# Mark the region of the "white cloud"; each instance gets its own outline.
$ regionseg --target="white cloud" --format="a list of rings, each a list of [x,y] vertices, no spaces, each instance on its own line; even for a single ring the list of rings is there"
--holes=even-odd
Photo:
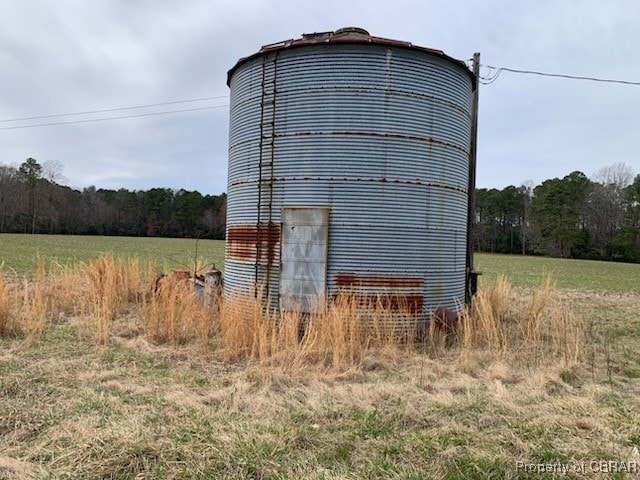
[[[415,44],[440,49],[457,58],[469,59],[474,51],[481,51],[483,64],[587,75],[640,80],[640,66],[635,60],[640,20],[640,4],[634,1],[535,2],[489,1],[358,1],[296,2],[288,0],[236,2],[197,0],[179,2],[107,0],[59,0],[55,2],[1,0],[0,25],[0,119],[80,111],[227,94],[226,72],[239,58],[257,51],[261,45],[299,36],[302,32],[331,30],[348,25],[362,26],[375,35],[411,41]],[[640,102],[640,88],[522,76],[505,72],[494,84],[481,87],[478,186],[499,188],[531,179],[537,182],[578,169],[588,173],[618,161],[629,163],[637,172],[635,129],[636,107]],[[220,193],[226,189],[226,174],[228,110],[224,108],[192,113],[20,130],[0,130],[0,163],[19,163],[31,155],[41,161],[59,160],[71,185],[132,189],[158,187],[197,189],[204,193]],[[224,99],[185,107],[225,103]]]

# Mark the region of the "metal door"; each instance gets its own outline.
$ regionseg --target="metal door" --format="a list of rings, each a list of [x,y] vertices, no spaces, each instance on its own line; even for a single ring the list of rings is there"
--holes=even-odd
[[[281,309],[287,311],[300,311],[306,313],[312,312],[318,301],[324,301],[326,286],[329,208],[283,208],[282,213],[281,261],[279,289]]]

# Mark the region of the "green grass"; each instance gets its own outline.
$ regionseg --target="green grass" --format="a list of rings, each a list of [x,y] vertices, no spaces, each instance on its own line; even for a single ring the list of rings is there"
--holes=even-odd
[[[197,242],[192,239],[178,239],[131,237],[0,234],[0,264],[4,263],[4,271],[15,271],[21,274],[35,272],[38,254],[47,263],[54,260],[64,265],[68,262],[86,262],[97,258],[105,252],[112,252],[118,258],[138,258],[143,261],[152,260],[160,267],[166,264],[168,268],[184,268],[192,266]],[[480,285],[493,283],[499,273],[508,276],[514,287],[538,287],[549,272],[559,288],[586,290],[601,290],[621,292],[640,292],[640,264],[634,264],[512,255],[488,254],[475,254],[475,268],[481,272]],[[198,256],[215,265],[221,271],[224,267],[224,241],[200,240],[198,244]]]
[[[640,264],[565,259],[512,255],[490,254],[474,254],[475,268],[482,273],[479,281],[480,289],[483,283],[493,283],[498,274],[505,274],[510,280],[513,286],[526,288],[539,286],[547,274],[551,274],[558,288],[567,289],[590,290],[602,290],[620,292],[640,292]]]
[[[151,260],[160,268],[166,264],[169,269],[193,267],[196,250],[196,239],[125,237],[85,236],[4,234],[0,234],[0,264],[4,264],[3,271],[14,271],[20,274],[36,272],[38,255],[48,264],[53,260],[61,264],[92,261],[107,252],[111,252],[118,258],[137,258],[143,261]],[[215,264],[215,267],[222,270],[224,265],[224,242],[217,240],[199,240],[197,243],[198,257],[205,259],[209,265]]]

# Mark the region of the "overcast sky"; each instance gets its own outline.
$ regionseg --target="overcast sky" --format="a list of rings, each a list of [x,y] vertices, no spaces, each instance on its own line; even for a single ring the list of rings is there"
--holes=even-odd
[[[29,157],[62,163],[66,184],[75,187],[146,189],[154,187],[182,188],[216,195],[226,190],[228,135],[228,90],[225,73],[239,58],[258,51],[261,46],[315,31],[327,31],[353,25],[367,29],[371,34],[443,50],[451,56],[467,61],[478,50],[484,65],[640,81],[640,4],[637,0],[495,1],[377,1],[326,0],[319,2],[290,1],[120,0],[0,0],[0,163],[17,165]],[[519,75],[505,72],[493,84],[481,86],[477,186],[499,188],[563,176],[577,169],[590,176],[598,169],[622,161],[639,174],[638,138],[640,87]],[[212,100],[92,114],[8,122],[4,120],[169,102],[216,96]],[[170,114],[85,123],[15,129],[11,127],[207,107],[217,108]],[[483,67],[481,75],[491,74]]]

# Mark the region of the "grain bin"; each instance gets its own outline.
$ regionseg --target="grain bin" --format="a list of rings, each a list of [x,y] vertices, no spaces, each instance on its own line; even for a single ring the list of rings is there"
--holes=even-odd
[[[301,38],[264,46],[259,52],[239,60],[227,75],[231,93],[225,277],[225,294],[250,290],[257,284],[262,285],[271,308],[311,310],[318,297],[330,299],[345,289],[362,298],[383,298],[392,309],[402,304],[418,315],[426,315],[439,305],[456,310],[465,298],[468,196],[472,95],[476,78],[463,63],[435,50],[369,35],[364,29],[349,27],[332,32],[305,34]]]

